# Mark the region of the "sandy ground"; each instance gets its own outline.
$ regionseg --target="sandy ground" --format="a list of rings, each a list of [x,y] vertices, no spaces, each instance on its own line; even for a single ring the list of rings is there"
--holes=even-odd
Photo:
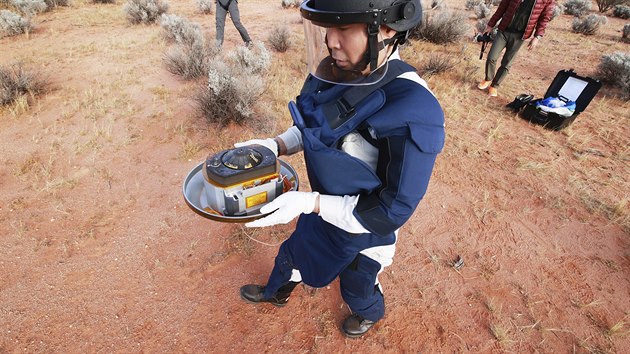
[[[630,241],[627,227],[587,201],[628,201],[628,103],[601,93],[566,133],[550,132],[521,120],[501,107],[516,94],[529,91],[541,95],[557,71],[568,66],[589,74],[604,49],[627,50],[613,25],[597,38],[569,37],[568,17],[552,22],[543,56],[546,65],[538,65],[532,55],[525,55],[515,66],[499,100],[490,100],[473,87],[481,72],[476,43],[463,47],[477,71],[471,76],[448,75],[428,79],[447,112],[448,142],[436,165],[428,193],[409,223],[401,231],[395,263],[380,276],[385,289],[387,315],[364,339],[346,339],[337,328],[349,312],[338,293],[338,281],[314,292],[298,287],[286,308],[245,304],[237,294],[241,284],[266,281],[279,242],[291,232],[291,225],[260,231],[206,220],[193,213],[184,202],[181,190],[184,176],[210,153],[230,147],[234,142],[260,134],[246,126],[217,127],[197,118],[191,98],[196,86],[167,73],[161,60],[169,45],[161,38],[159,25],[128,25],[121,5],[77,4],[37,16],[37,29],[29,35],[0,39],[0,65],[19,60],[49,75],[55,90],[34,100],[26,112],[4,109],[0,118],[0,352],[219,352],[419,352],[434,353],[459,352],[630,353]],[[256,40],[264,40],[272,23],[287,23],[299,38],[301,31],[296,12],[262,0],[241,0],[242,21]],[[291,87],[268,105],[278,112],[276,132],[289,126],[289,118],[282,108],[297,91],[304,74],[292,69],[287,77],[273,77]],[[207,37],[214,37],[214,17],[198,14],[192,2],[171,1],[171,12],[201,23]],[[236,30],[227,22],[225,51],[241,44]],[[422,45],[403,52],[415,65],[423,61]],[[284,54],[274,54],[275,61],[303,55],[299,46]],[[304,176],[303,162],[299,154],[286,159]],[[575,191],[584,180],[594,183],[586,198]],[[451,264],[460,255],[466,264],[458,271]],[[433,46],[437,53],[447,47]]]

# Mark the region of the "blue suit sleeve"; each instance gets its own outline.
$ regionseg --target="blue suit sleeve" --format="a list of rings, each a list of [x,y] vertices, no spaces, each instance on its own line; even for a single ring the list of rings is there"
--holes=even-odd
[[[437,154],[440,150],[432,149],[423,149],[410,138],[406,136],[392,136],[382,140],[379,150],[379,162],[377,168],[377,172],[383,184],[378,190],[368,195],[361,195],[353,214],[366,229],[377,235],[387,235],[401,227],[411,216],[426,192]],[[443,127],[441,132],[443,138]]]

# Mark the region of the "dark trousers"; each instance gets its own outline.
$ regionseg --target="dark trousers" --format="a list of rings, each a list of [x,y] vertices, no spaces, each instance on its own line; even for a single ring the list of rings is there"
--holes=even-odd
[[[507,75],[517,53],[525,41],[522,38],[522,33],[498,31],[487,57],[485,72],[485,81],[492,81],[492,87],[498,87]],[[505,48],[505,53],[501,60],[501,64],[497,72],[496,69],[496,63],[501,53]]]
[[[216,23],[216,46],[221,46],[224,38],[224,33],[225,21],[228,11],[230,14],[231,20],[238,31],[243,41],[246,43],[251,41],[247,31],[240,21],[240,17],[237,0],[233,0],[230,2],[227,12],[220,4],[221,0],[218,0],[216,6],[216,11],[215,15]],[[223,0],[223,2],[227,2],[227,0]]]
[[[359,254],[351,264],[343,270],[339,276],[340,280],[340,288],[342,297],[353,313],[358,314],[364,318],[375,322],[384,317],[385,307],[384,302],[384,298],[378,286],[375,286],[376,277],[381,267],[380,263],[366,256]],[[282,244],[276,257],[274,267],[266,285],[263,297],[270,298],[274,296],[277,292],[281,292],[288,287],[294,267],[292,257],[285,242]]]

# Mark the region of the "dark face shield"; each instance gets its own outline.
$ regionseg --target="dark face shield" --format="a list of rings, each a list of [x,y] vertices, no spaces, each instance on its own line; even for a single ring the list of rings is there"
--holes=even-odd
[[[307,64],[309,72],[320,80],[335,84],[354,85],[369,85],[378,82],[385,74],[387,70],[387,61],[384,54],[379,61],[379,66],[374,70],[370,71],[369,58],[367,27],[359,27],[355,24],[333,26],[304,19],[305,39],[307,50]],[[360,28],[360,31],[348,30],[347,27]],[[382,42],[381,34],[378,33],[378,42]]]

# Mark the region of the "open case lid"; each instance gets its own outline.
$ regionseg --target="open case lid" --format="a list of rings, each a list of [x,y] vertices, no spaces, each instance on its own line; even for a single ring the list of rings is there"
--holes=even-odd
[[[569,70],[561,70],[556,76],[546,92],[544,97],[558,97],[562,96],[572,101],[576,102],[576,106],[575,113],[579,114],[585,109],[597,93],[602,85],[600,81],[592,78],[579,76],[571,69]]]

